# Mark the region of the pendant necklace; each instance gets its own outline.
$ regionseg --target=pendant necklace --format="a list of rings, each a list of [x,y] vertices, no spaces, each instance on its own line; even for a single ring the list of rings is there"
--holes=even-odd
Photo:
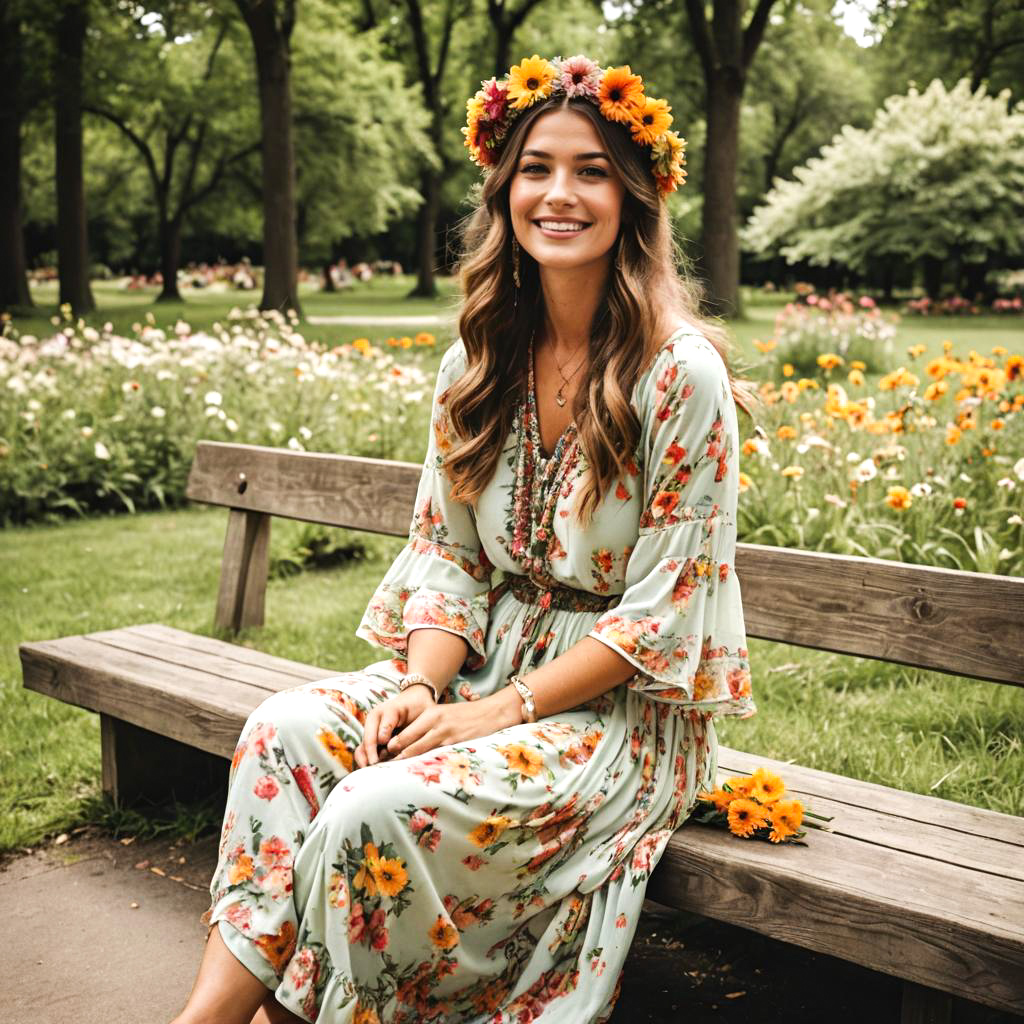
[[[567,400],[564,395],[564,390],[581,367],[586,358],[586,353],[571,375],[567,379],[564,373],[562,367],[558,362],[557,357],[552,349],[552,355],[559,373],[563,382],[556,392],[555,400],[560,408],[565,406]]]

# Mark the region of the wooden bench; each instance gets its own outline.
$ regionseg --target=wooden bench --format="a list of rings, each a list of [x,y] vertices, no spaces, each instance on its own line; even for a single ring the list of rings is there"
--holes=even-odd
[[[807,848],[739,841],[723,831],[690,823],[677,833],[649,885],[650,898],[904,978],[903,1023],[949,1022],[953,994],[1002,1010],[1024,1015],[1024,819],[723,749],[719,757],[723,776],[768,765],[818,812],[833,815],[833,833],[811,832]],[[224,782],[225,766],[247,714],[271,692],[337,673],[153,623],[20,646],[25,687],[101,714],[103,788],[121,801],[170,791],[172,781],[200,793]],[[748,636],[1011,684],[1024,682],[1024,580],[740,543],[737,554]],[[231,630],[263,624],[271,515],[398,536],[408,533],[420,465],[202,441],[187,482],[189,499],[229,508],[215,625]]]

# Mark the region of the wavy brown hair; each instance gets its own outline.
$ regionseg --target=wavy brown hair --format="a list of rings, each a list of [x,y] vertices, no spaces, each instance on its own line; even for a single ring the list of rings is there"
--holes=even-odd
[[[609,272],[607,284],[591,325],[588,374],[573,400],[572,414],[590,470],[581,488],[576,509],[580,523],[587,524],[601,500],[627,472],[626,465],[640,438],[641,425],[629,397],[665,339],[657,336],[666,312],[674,313],[704,335],[723,357],[736,403],[749,413],[757,398],[749,382],[736,380],[728,366],[731,344],[723,325],[698,314],[702,288],[675,268],[685,260],[673,236],[667,209],[657,193],[647,149],[633,142],[627,127],[606,120],[589,100],[559,96],[536,104],[516,120],[498,161],[481,185],[477,207],[462,221],[458,270],[463,298],[457,324],[467,355],[467,371],[448,389],[446,403],[455,439],[444,460],[453,499],[472,504],[491,479],[514,419],[518,399],[525,391],[529,340],[533,331],[542,327],[544,310],[538,263],[521,247],[519,301],[515,304],[509,190],[529,128],[547,110],[569,108],[590,119],[624,185],[618,255]]]

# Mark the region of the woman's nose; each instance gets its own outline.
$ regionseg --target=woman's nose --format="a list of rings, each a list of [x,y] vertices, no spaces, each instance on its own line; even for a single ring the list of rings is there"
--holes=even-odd
[[[572,201],[574,197],[573,179],[571,169],[555,169],[550,178],[546,196],[546,200],[558,202]]]

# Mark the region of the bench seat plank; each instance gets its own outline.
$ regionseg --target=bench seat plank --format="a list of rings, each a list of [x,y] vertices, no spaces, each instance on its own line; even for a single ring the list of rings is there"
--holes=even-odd
[[[720,779],[764,765],[782,775],[790,789],[814,810],[835,815],[832,833],[811,831],[807,848],[741,841],[718,829],[690,823],[677,832],[651,882],[649,897],[671,906],[724,920],[810,949],[848,959],[931,988],[962,995],[1002,1010],[1024,1013],[1024,887],[1018,857],[1024,845],[1024,820],[722,748],[719,753]],[[272,691],[339,673],[154,624],[21,646],[25,686],[229,758],[248,713]]]

